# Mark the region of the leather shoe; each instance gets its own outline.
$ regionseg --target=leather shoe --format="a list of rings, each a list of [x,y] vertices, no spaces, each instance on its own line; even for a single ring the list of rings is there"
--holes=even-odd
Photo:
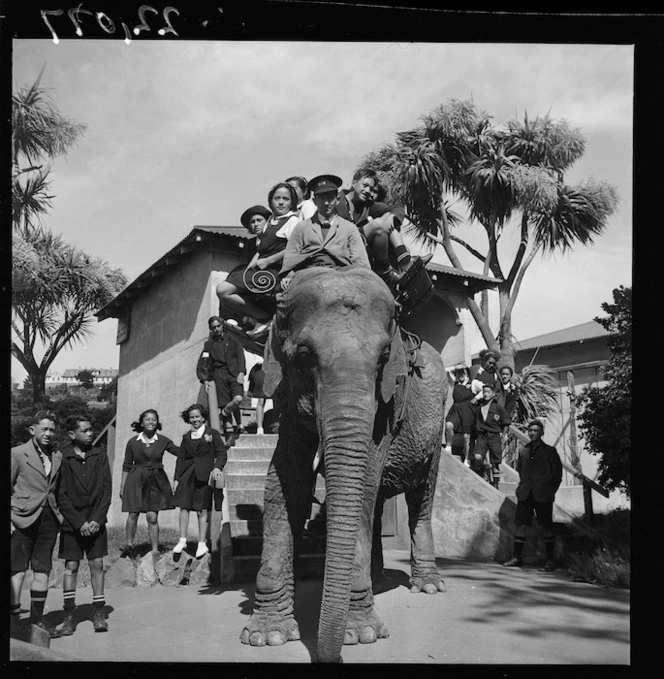
[[[503,563],[503,566],[508,567],[523,567],[523,560],[516,557],[513,558]]]
[[[65,618],[63,623],[59,630],[61,636],[68,636],[73,635],[76,630],[77,625],[76,620],[76,616],[75,609],[70,610],[65,610]]]
[[[546,561],[543,567],[539,569],[542,572],[552,572],[556,570],[556,568],[555,563],[551,560],[546,560]]]
[[[104,632],[108,631],[108,625],[105,614],[102,608],[96,608],[93,613],[93,617],[92,620],[95,632]]]

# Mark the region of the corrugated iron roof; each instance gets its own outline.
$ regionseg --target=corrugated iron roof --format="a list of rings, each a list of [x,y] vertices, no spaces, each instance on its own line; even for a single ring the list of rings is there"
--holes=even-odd
[[[548,347],[577,342],[604,337],[611,334],[596,321],[591,321],[540,335],[521,341],[515,342],[515,349],[519,351],[531,349],[539,347]]]
[[[611,334],[595,321],[588,322],[536,336],[521,341],[515,340],[514,347],[516,352],[546,347],[551,347],[594,339],[604,337]],[[479,358],[479,352],[472,354],[472,359],[475,360]]]
[[[502,280],[468,271],[466,270],[430,262],[426,267],[428,271],[435,273],[440,273],[452,275],[458,277],[476,280],[496,285],[502,282]]]
[[[137,295],[139,290],[143,289],[162,276],[167,268],[179,262],[181,258],[194,249],[196,243],[200,241],[203,233],[208,233],[216,236],[227,237],[248,241],[255,239],[254,235],[249,233],[243,226],[215,226],[197,225],[181,240],[133,281],[118,295],[95,314],[100,321],[113,316],[128,300]]]

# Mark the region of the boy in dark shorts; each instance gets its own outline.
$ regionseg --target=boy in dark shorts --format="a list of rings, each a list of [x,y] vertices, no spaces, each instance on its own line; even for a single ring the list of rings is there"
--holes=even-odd
[[[92,445],[94,434],[90,421],[85,415],[71,416],[67,421],[66,426],[71,443],[64,449],[58,493],[58,502],[64,518],[60,540],[59,558],[66,560],[63,581],[63,591],[65,619],[60,631],[62,636],[71,635],[76,631],[76,609],[75,596],[77,575],[81,559],[86,556],[90,570],[93,599],[93,623],[95,632],[104,632],[108,630],[105,612],[103,557],[108,554],[106,524],[107,513],[110,506],[112,479],[108,457],[105,451]]]
[[[498,489],[500,478],[500,464],[502,460],[502,448],[506,440],[507,430],[511,421],[505,410],[495,399],[496,395],[495,388],[489,384],[483,384],[483,399],[475,410],[475,425],[476,439],[471,457],[471,467],[478,475],[483,475],[485,457],[488,450],[489,452],[492,475],[492,485]]]

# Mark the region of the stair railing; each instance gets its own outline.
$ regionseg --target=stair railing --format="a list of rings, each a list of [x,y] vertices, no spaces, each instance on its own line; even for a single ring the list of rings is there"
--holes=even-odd
[[[218,557],[219,565],[219,582],[224,583],[233,582],[233,556],[230,521],[230,512],[228,498],[228,489],[224,487],[221,511],[221,517],[218,516],[219,512],[212,508],[211,519],[209,523],[211,550],[213,557]],[[211,427],[222,433],[216,389],[214,381],[206,381],[204,385],[207,394],[210,422]],[[217,530],[217,521],[219,525]]]

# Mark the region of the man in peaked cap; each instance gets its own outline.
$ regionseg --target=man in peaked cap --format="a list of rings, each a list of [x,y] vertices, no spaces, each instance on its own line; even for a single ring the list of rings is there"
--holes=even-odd
[[[339,191],[342,181],[338,176],[327,174],[312,178],[308,185],[317,207],[316,213],[310,218],[304,220],[295,226],[287,244],[280,274],[282,281],[282,287],[286,287],[293,272],[298,269],[313,266],[341,267],[355,264],[370,268],[369,260],[363,240],[355,225],[337,214],[337,207],[339,200]]]

